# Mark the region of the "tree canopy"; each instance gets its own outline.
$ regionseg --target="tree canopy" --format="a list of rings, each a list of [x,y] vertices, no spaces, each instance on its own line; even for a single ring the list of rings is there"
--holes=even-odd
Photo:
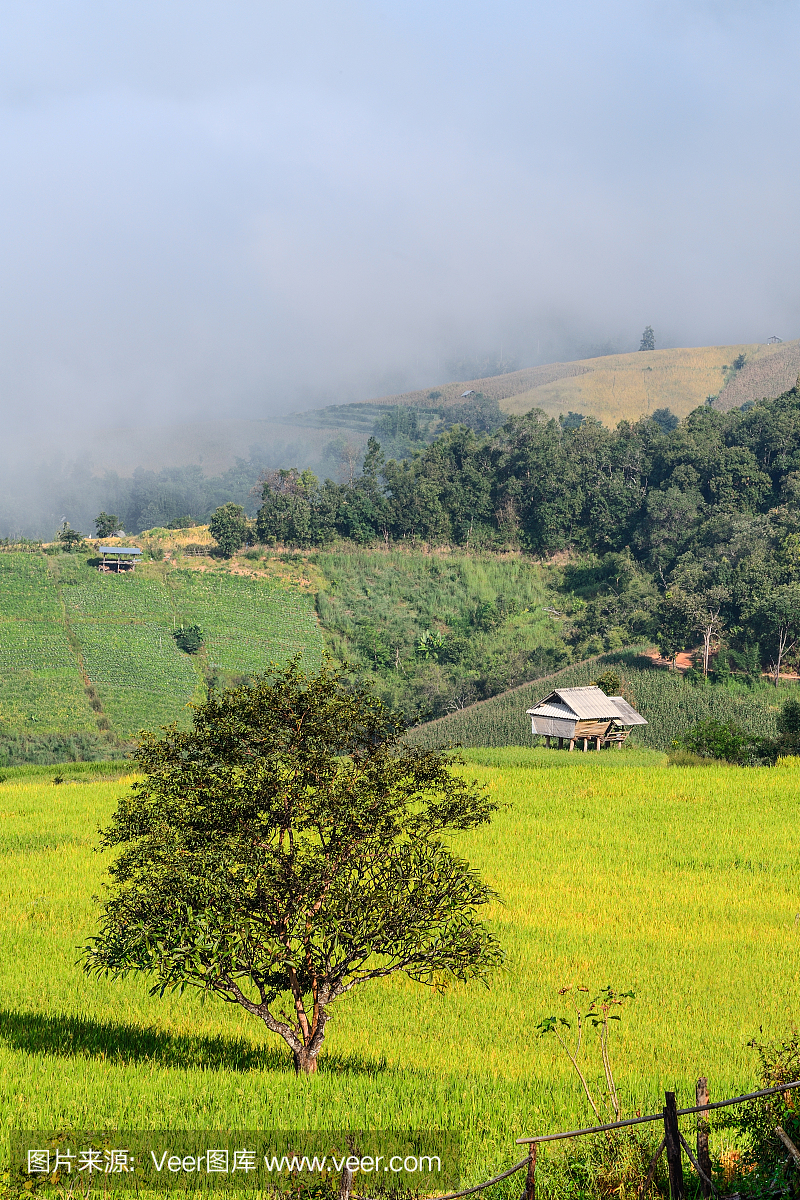
[[[444,834],[485,824],[496,807],[481,788],[453,771],[446,756],[402,745],[403,721],[366,690],[349,688],[330,664],[307,676],[296,661],[236,689],[214,692],[194,712],[192,730],[144,734],[136,757],[143,776],[121,800],[101,842],[119,850],[112,865],[98,934],[84,947],[84,970],[120,976],[142,971],[152,976],[152,994],[193,987],[243,1007],[289,1045],[298,1071],[315,1072],[332,1003],[355,987],[400,972],[421,983],[442,989],[450,980],[485,979],[501,960],[500,946],[477,916],[494,895],[469,865],[445,845]]]
[[[569,594],[560,633],[578,658],[657,638],[663,653],[673,660],[680,650],[702,644],[702,674],[710,674],[717,649],[726,643],[734,653],[734,666],[752,676],[767,667],[777,681],[783,664],[795,661],[800,640],[795,592],[800,583],[800,387],[729,414],[701,407],[680,422],[666,409],[610,430],[593,418],[555,420],[536,410],[508,419],[501,429],[482,434],[457,424],[405,461],[385,461],[378,441],[370,439],[362,472],[343,485],[290,470],[265,475],[257,527],[260,541],[310,547],[345,538],[361,544],[426,543],[486,550],[516,548],[543,559],[570,550],[573,559],[561,572],[563,590]],[[453,656],[455,638],[440,630],[447,644],[436,649],[437,663]]]
[[[72,528],[68,521],[64,520],[57,534],[57,539],[68,552],[80,546],[85,542],[85,538],[84,534]]]
[[[244,545],[250,532],[250,524],[242,506],[229,502],[216,509],[209,524],[209,531],[214,538],[222,554],[227,557],[231,556]]]
[[[113,536],[117,531],[122,529],[123,527],[116,514],[109,514],[102,510],[94,519],[95,523],[97,536],[100,538],[108,538]]]

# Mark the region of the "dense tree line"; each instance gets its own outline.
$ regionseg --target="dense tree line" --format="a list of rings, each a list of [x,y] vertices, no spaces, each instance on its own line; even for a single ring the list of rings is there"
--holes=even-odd
[[[662,651],[670,657],[689,644],[704,647],[700,667],[705,676],[722,641],[732,649],[734,668],[770,664],[775,672],[791,658],[800,632],[800,391],[797,386],[780,397],[725,414],[705,406],[678,423],[666,410],[611,430],[591,418],[557,422],[538,410],[513,418],[494,432],[480,433],[458,424],[405,461],[385,460],[378,440],[370,439],[361,474],[348,483],[320,482],[308,471],[272,470],[263,477],[263,502],[257,516],[257,536],[261,542],[311,548],[343,537],[358,543],[432,543],[484,549],[517,547],[546,560],[567,549],[579,559],[563,570],[565,639],[583,653],[617,648],[633,639],[658,635]]]

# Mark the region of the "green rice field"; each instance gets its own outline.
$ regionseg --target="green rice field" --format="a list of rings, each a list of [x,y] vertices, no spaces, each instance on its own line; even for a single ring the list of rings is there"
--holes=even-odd
[[[575,1076],[554,1041],[537,1038],[534,1027],[543,1017],[565,1011],[558,989],[574,985],[636,992],[612,1034],[611,1053],[624,1111],[660,1111],[665,1088],[677,1090],[679,1106],[693,1102],[696,1077],[708,1075],[713,1100],[757,1087],[757,1059],[747,1042],[785,1035],[800,1018],[800,840],[798,833],[799,760],[772,768],[670,766],[656,750],[626,748],[616,754],[586,755],[508,748],[473,750],[464,769],[485,783],[501,806],[490,826],[458,836],[456,845],[500,895],[488,918],[506,950],[506,964],[489,987],[456,985],[440,995],[398,977],[337,1001],[317,1077],[295,1078],[282,1044],[247,1015],[218,1001],[201,1004],[195,996],[150,998],[144,980],[117,982],[87,979],[75,964],[79,946],[93,930],[93,896],[100,888],[108,854],[95,852],[96,833],[129,783],[65,767],[60,785],[43,769],[14,771],[0,786],[0,1118],[2,1129],[54,1127],[259,1129],[444,1128],[462,1132],[462,1185],[478,1182],[522,1157],[514,1138],[592,1123]],[[602,1074],[590,1038],[585,1066],[590,1084],[602,1098]],[[539,1170],[543,1192],[560,1149],[546,1148]],[[518,1177],[492,1193],[519,1197]],[[734,1135],[716,1130],[715,1149]]]

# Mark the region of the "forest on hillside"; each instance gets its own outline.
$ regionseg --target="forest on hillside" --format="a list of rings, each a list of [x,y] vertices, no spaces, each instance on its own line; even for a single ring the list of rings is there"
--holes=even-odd
[[[697,646],[696,677],[756,679],[767,669],[775,675],[797,664],[800,633],[800,390],[796,387],[780,397],[725,414],[704,406],[680,422],[664,409],[635,423],[621,422],[614,431],[574,413],[559,422],[535,410],[484,434],[458,424],[404,461],[386,460],[379,442],[371,438],[360,474],[343,484],[319,481],[309,472],[289,468],[268,472],[263,479],[263,502],[255,521],[260,543],[322,548],[342,538],[364,546],[450,546],[473,552],[521,550],[549,564],[558,599],[548,607],[558,632],[549,656],[574,660],[654,639],[668,659]],[[441,664],[468,653],[465,630],[449,628],[445,620],[432,623],[427,654]],[[372,668],[389,675],[393,664],[376,660]],[[493,690],[488,683],[479,685],[479,695]],[[485,620],[503,621],[497,611]],[[518,663],[516,679],[527,674]]]

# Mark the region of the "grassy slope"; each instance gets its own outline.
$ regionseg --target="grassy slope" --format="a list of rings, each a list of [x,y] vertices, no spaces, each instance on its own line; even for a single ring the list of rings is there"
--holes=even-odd
[[[380,405],[402,404],[423,407],[433,404],[458,403],[466,388],[496,398],[504,412],[517,415],[537,406],[553,417],[571,410],[581,412],[614,427],[621,419],[634,420],[658,408],[668,407],[681,418],[706,402],[706,397],[720,395],[720,407],[778,394],[795,381],[800,343],[792,342],[774,346],[755,344],[668,349],[613,355],[567,363],[553,363],[500,376],[439,385],[437,399],[429,399],[430,388],[381,398]],[[311,426],[335,420],[341,425],[350,412],[354,431],[363,431],[353,415],[366,406],[355,405],[304,414],[304,420]],[[747,360],[743,371],[733,371],[732,362],[743,353]]]
[[[246,574],[247,562],[230,569],[208,560],[192,560],[193,570],[182,561],[143,564],[132,574],[99,574],[82,555],[38,556],[6,553],[0,556],[0,734],[107,730],[126,739],[144,726],[156,726],[182,717],[183,706],[204,694],[204,673],[218,668],[223,677],[265,668],[271,660],[282,660],[300,651],[312,665],[318,661],[322,644],[311,595],[292,576],[291,570]],[[178,649],[171,632],[180,624],[199,624],[205,633],[205,648],[200,656],[189,657]]]
[[[554,644],[553,623],[542,610],[548,599],[546,577],[540,566],[519,554],[500,555],[394,550],[334,550],[314,554],[314,562],[325,579],[316,601],[328,644],[335,654],[371,672],[376,686],[390,698],[399,680],[431,688],[447,688],[448,667],[421,658],[417,642],[427,632],[468,638],[465,678],[474,663],[476,675],[504,655],[526,655]],[[481,605],[491,606],[493,617],[489,624],[480,620]]]
[[[632,651],[605,655],[596,660],[573,665],[544,679],[529,683],[414,729],[406,736],[414,745],[435,746],[459,743],[465,746],[530,746],[533,742],[526,710],[557,686],[583,686],[591,682],[605,667],[616,666],[622,674],[624,693],[650,723],[633,731],[630,737],[639,745],[665,750],[694,723],[712,718],[723,720],[732,719],[754,734],[775,735],[775,715],[785,694],[783,687],[777,691],[765,682],[752,690],[736,684],[729,689],[715,686],[697,687],[687,683],[678,675],[650,667]]]
[[[729,346],[669,349],[608,356],[585,361],[586,373],[545,384],[501,402],[501,407],[508,413],[521,413],[537,407],[553,416],[573,410],[596,418],[613,427],[622,419],[634,420],[661,407],[668,407],[681,418],[706,402],[706,396],[719,394],[729,376],[725,370],[739,354],[745,354],[749,363],[759,363],[785,351],[783,346],[739,345]]]
[[[727,381],[713,407],[722,411],[729,411],[746,403],[777,396],[793,387],[800,371],[800,339],[769,348],[771,353],[748,358],[742,368],[729,373]]]
[[[542,609],[548,594],[541,567],[521,556],[338,549],[309,555],[270,553],[221,565],[211,558],[174,557],[182,541],[204,542],[208,532],[201,527],[183,534],[152,530],[142,543],[165,548],[171,559],[143,564],[134,575],[99,575],[82,557],[0,554],[0,735],[105,731],[127,739],[141,728],[184,718],[183,705],[203,694],[204,674],[216,669],[223,680],[257,670],[299,651],[317,663],[325,639],[332,652],[360,666],[389,703],[467,703],[471,673],[498,679],[500,688],[531,671],[531,654],[544,662],[555,635]],[[652,724],[634,734],[640,743],[665,748],[693,722],[712,716],[731,717],[757,733],[772,733],[778,698],[767,684],[752,691],[693,688],[665,672],[646,669],[631,654],[603,659],[622,662],[628,691]],[[409,738],[420,743],[455,741],[468,745],[530,744],[526,708],[556,680],[532,683],[413,730]],[[462,640],[467,657],[458,668],[421,657],[417,642],[427,630]],[[178,623],[199,624],[206,635],[204,651],[194,659],[180,652],[170,634]],[[567,668],[555,677],[566,685],[590,682],[600,668],[589,662]],[[474,624],[482,604],[495,611],[494,625]]]
[[[625,1110],[659,1111],[665,1087],[676,1088],[680,1102],[692,1102],[696,1077],[708,1074],[714,1098],[750,1090],[757,1080],[751,1036],[776,1037],[800,1017],[797,914],[800,876],[797,847],[785,832],[796,820],[797,769],[664,768],[662,757],[624,750],[617,757],[504,752],[493,765],[468,767],[502,804],[491,827],[458,836],[457,845],[503,898],[489,916],[507,951],[507,966],[490,988],[457,986],[440,996],[398,978],[339,1002],[317,1079],[295,1080],[280,1044],[237,1008],[192,997],[151,998],[143,981],[87,981],[75,966],[76,948],[93,929],[92,893],[98,892],[106,857],[93,852],[97,825],[106,820],[125,783],[13,781],[0,785],[0,1143],[7,1129],[100,1124],[121,1128],[454,1128],[464,1133],[464,1183],[476,1182],[520,1157],[516,1135],[576,1127],[589,1116],[575,1080],[553,1043],[533,1036],[535,1022],[558,1009],[558,988],[574,983],[635,989],[637,998],[613,1033],[612,1052]],[[518,1179],[498,1191],[510,1199],[519,1195]],[[558,1146],[544,1151],[543,1181]],[[601,1091],[596,1063],[589,1079]]]

